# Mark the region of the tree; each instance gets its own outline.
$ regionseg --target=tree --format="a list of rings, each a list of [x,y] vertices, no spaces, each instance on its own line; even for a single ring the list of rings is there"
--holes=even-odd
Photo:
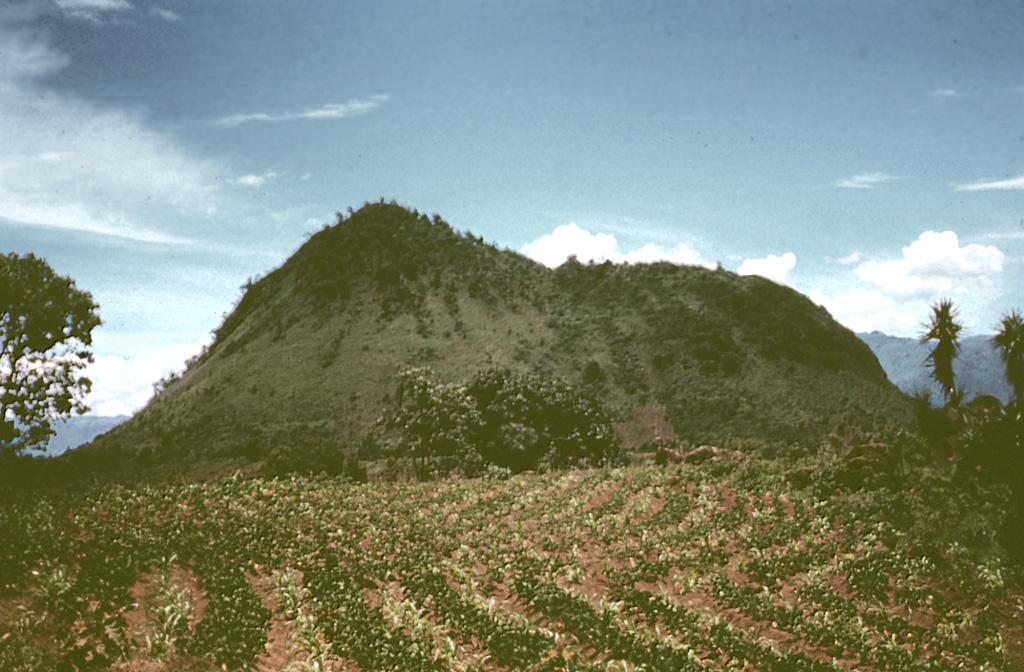
[[[73,281],[56,274],[46,261],[29,254],[25,256],[10,253],[0,256],[0,455],[18,454],[25,449],[43,445],[53,433],[51,422],[68,417],[73,411],[84,414],[88,409],[81,398],[91,389],[91,381],[78,372],[94,359],[89,350],[92,330],[101,323],[96,312],[98,308],[89,293],[77,289]]]
[[[394,404],[386,411],[380,422],[388,429],[398,430],[404,438],[403,450],[422,466],[430,462],[452,464],[468,475],[473,475],[486,462],[518,472],[545,466],[557,469],[619,463],[620,451],[610,420],[597,403],[581,394],[565,382],[533,374],[520,374],[507,369],[490,369],[479,372],[466,384],[439,384],[429,369],[415,367],[398,375]]]
[[[1024,317],[1019,311],[1015,310],[1003,317],[1000,325],[1000,329],[991,341],[1001,350],[1001,357],[1006,369],[1005,373],[1007,380],[1013,388],[1015,397],[1019,403],[1024,397]]]
[[[399,430],[405,439],[405,444],[402,448],[422,466],[429,460],[436,458],[451,458],[468,464],[476,461],[472,442],[480,425],[479,415],[466,393],[465,387],[460,385],[438,383],[432,370],[425,367],[406,370],[398,375],[394,406],[386,410],[380,421],[385,428]]]
[[[953,362],[959,353],[959,337],[963,327],[957,320],[958,313],[953,307],[952,300],[944,298],[932,306],[931,322],[927,325],[928,330],[921,338],[922,343],[936,340],[936,345],[926,360],[932,371],[932,378],[942,386],[944,398],[949,402],[957,403],[959,396],[955,390],[954,379]]]
[[[516,472],[536,468],[542,464],[558,469],[616,463],[619,459],[619,447],[609,418],[596,401],[590,399],[562,380],[534,374],[523,374],[500,368],[480,371],[468,385],[468,392],[479,410],[483,424],[476,438],[477,449],[485,460]]]

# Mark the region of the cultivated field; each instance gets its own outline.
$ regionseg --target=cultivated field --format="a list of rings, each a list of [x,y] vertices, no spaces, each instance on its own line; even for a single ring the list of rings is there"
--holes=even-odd
[[[846,494],[822,501],[809,490],[791,489],[739,461],[520,476],[508,480],[356,485],[339,480],[230,479],[204,484],[148,486],[7,501],[0,510],[0,669],[83,669],[111,664],[121,670],[640,670],[1024,670],[1021,640],[1024,597],[1000,562],[953,544],[942,547],[913,538],[890,523],[877,499]]]

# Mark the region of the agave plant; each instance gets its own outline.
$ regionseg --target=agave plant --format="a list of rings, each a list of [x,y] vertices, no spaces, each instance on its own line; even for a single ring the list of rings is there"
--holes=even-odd
[[[999,332],[991,338],[993,342],[1001,351],[1001,356],[1006,368],[1005,372],[1007,380],[1013,388],[1016,399],[1020,400],[1024,395],[1024,315],[1015,310],[1003,317]]]
[[[963,325],[957,321],[958,313],[950,299],[944,298],[932,306],[932,314],[928,329],[921,338],[921,343],[937,342],[926,361],[932,370],[932,378],[941,385],[946,400],[956,402],[959,396],[954,385],[953,361],[959,353],[959,340]]]

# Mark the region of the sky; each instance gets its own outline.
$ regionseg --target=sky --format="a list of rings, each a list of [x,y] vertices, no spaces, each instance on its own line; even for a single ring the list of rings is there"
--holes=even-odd
[[[345,211],[382,198],[443,218],[456,228],[554,267],[567,257],[633,263],[663,259],[762,275],[801,291],[854,331],[919,336],[931,303],[948,296],[959,306],[968,334],[991,334],[1003,313],[1024,306],[1024,7],[1017,1],[698,2],[466,1],[217,0],[0,0],[0,252],[34,253],[95,298],[104,324],[94,332],[91,408],[98,416],[133,412],[150,398],[153,384],[196,354],[240,297],[240,286],[278,267],[313,233]]]

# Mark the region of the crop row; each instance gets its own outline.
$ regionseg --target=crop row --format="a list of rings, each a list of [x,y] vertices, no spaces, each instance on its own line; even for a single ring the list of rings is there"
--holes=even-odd
[[[270,616],[253,585],[257,576],[278,576],[278,603],[307,662],[343,658],[364,669],[669,669],[778,669],[837,670],[853,664],[900,671],[926,665],[994,670],[1013,669],[1002,642],[1007,625],[992,615],[998,606],[1009,612],[1022,602],[963,555],[925,553],[906,536],[854,502],[818,503],[778,488],[732,480],[726,468],[713,472],[684,465],[543,475],[499,481],[356,485],[328,479],[232,479],[216,483],[130,488],[5,503],[0,509],[0,592],[37,615],[36,630],[66,632],[54,652],[70,670],[99,666],[145,651],[154,657],[169,649],[205,657],[229,669],[247,669],[264,653]],[[130,631],[131,589],[147,571],[166,575],[173,564],[195,575],[205,602],[201,619],[187,609],[157,613],[176,599],[170,586],[150,609],[158,631],[174,632],[156,646],[153,631]],[[0,640],[0,663],[13,659],[26,637]]]

